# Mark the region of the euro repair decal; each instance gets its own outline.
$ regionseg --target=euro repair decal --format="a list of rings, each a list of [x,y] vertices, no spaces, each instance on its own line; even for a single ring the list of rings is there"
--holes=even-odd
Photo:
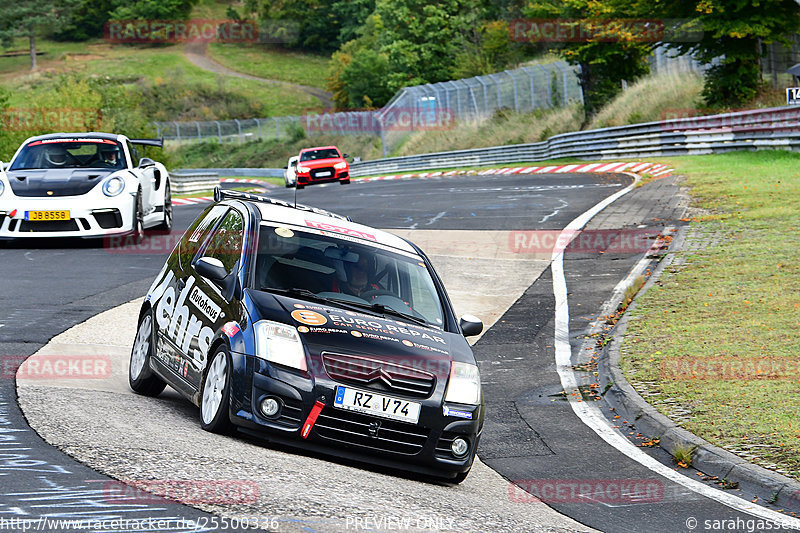
[[[312,326],[320,326],[326,324],[327,319],[324,315],[308,309],[297,309],[291,313],[292,318],[298,322]]]

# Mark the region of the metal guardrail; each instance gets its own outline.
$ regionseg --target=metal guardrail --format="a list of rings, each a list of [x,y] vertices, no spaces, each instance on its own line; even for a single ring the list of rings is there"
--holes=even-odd
[[[586,160],[599,160],[710,154],[742,150],[781,149],[800,150],[800,107],[782,107],[685,118],[561,134],[537,143],[501,146],[388,158],[351,163],[350,174],[354,177],[422,170],[530,162],[570,157]],[[217,172],[225,176],[248,177],[282,176],[282,169],[237,168],[233,169],[190,169]]]
[[[215,173],[219,176],[228,177],[239,177],[243,178],[252,177],[278,177],[283,178],[283,168],[187,168],[185,169],[177,169],[172,172],[183,174],[198,172],[211,172]]]
[[[170,173],[170,181],[173,193],[180,194],[190,193],[210,190],[220,185],[220,179],[219,174],[208,169],[198,169],[197,171],[191,172],[186,172],[174,171]]]
[[[780,149],[800,150],[800,108],[783,107],[703,116],[560,134],[541,142],[380,159],[351,164],[351,176],[356,177],[378,174],[468,166],[481,166],[522,162],[530,162],[569,157],[591,160],[709,154],[741,150]]]

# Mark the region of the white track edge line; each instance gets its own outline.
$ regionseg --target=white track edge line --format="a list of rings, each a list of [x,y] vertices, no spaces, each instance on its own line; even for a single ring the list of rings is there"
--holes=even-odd
[[[576,232],[587,224],[589,220],[606,207],[633,189],[640,179],[638,175],[625,173],[634,177],[634,182],[629,186],[606,198],[570,222],[562,231],[552,255],[551,264],[555,302],[555,356],[557,371],[570,405],[577,417],[607,443],[625,455],[652,471],[698,494],[750,515],[789,527],[800,528],[800,519],[793,518],[771,510],[711,487],[671,469],[632,444],[621,434],[613,429],[610,423],[597,408],[572,396],[571,392],[577,390],[577,380],[571,365],[571,348],[569,340],[569,315],[566,282],[563,265],[564,249]]]

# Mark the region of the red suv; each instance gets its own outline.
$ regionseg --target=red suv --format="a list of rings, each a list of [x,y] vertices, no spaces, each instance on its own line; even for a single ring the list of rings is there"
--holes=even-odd
[[[328,146],[303,149],[299,155],[299,159],[296,169],[296,189],[302,189],[306,185],[338,181],[342,184],[350,184],[349,166],[346,160],[347,154],[343,155],[335,146]]]

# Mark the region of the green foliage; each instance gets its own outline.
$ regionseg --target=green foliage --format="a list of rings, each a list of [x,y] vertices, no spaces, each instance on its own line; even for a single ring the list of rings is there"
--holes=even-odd
[[[580,81],[583,93],[587,120],[622,91],[622,81],[632,82],[648,73],[649,69],[645,60],[650,53],[650,44],[642,42],[622,25],[605,24],[610,19],[630,18],[631,14],[630,3],[625,0],[536,0],[525,9],[525,15],[532,18],[559,18],[571,20],[580,19],[581,29],[589,31],[584,41],[566,42],[560,50],[566,60],[581,67]]]
[[[693,42],[672,43],[672,47],[683,53],[693,53],[700,62],[714,66],[707,71],[703,96],[707,105],[711,107],[738,107],[753,99],[759,91],[761,82],[760,69],[762,53],[758,43],[787,42],[788,37],[800,29],[800,6],[793,0],[760,0],[756,2],[721,0],[694,0],[690,2],[681,0],[638,0],[630,8],[639,13],[656,13],[666,18],[687,19],[686,29],[701,32],[701,37]]]
[[[197,0],[140,0],[133,2],[126,0],[115,0],[116,7],[110,14],[109,20],[127,20],[146,19],[165,20],[184,19],[188,18],[193,7],[197,4]]]
[[[37,32],[43,29],[51,30],[58,25],[66,23],[70,19],[71,10],[75,8],[80,0],[0,0],[0,40],[5,45],[12,42],[14,38],[23,36],[28,38],[31,52],[31,70],[36,69],[36,56],[35,39]]]
[[[380,107],[387,103],[395,92],[390,90],[386,83],[387,76],[389,72],[389,64],[387,56],[370,49],[361,49],[354,53],[349,63],[345,66],[340,74],[339,78],[345,89],[347,96],[347,107],[371,107],[372,105]]]
[[[519,61],[519,53],[511,39],[508,23],[504,21],[488,21],[480,25],[477,31],[463,41],[462,48],[456,58],[451,77],[458,78],[463,78],[489,74],[503,70]]]
[[[140,110],[140,114],[149,117],[150,121],[192,120],[226,120],[238,118],[249,118],[267,115],[267,111],[258,100],[247,98],[235,91],[226,90],[222,85],[215,87],[209,85],[196,83],[186,83],[178,76],[160,83],[138,83],[137,90]]]
[[[110,19],[110,14],[115,6],[115,0],[84,0],[72,11],[70,20],[54,33],[53,37],[57,40],[64,41],[84,41],[94,37],[98,37],[103,35],[104,24]]]
[[[389,65],[388,86],[394,92],[406,86],[450,80],[463,37],[470,30],[470,21],[468,0],[443,0],[433,4],[425,0],[377,0],[375,13],[381,23],[378,42],[380,52],[387,56]]]

